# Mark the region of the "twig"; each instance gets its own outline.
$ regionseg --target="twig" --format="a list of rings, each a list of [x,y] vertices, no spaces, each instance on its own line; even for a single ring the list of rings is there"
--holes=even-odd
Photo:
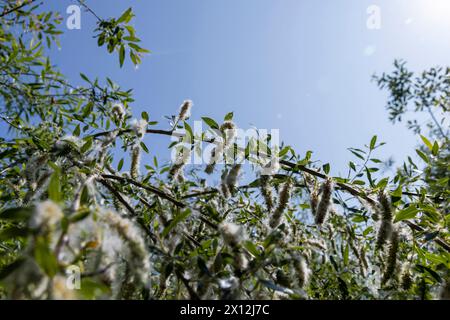
[[[27,5],[28,5],[36,1],[37,0],[30,0],[27,2],[25,2],[20,5],[17,6],[6,11],[1,14],[0,13],[0,18],[5,16],[11,13],[19,10]]]
[[[89,7],[83,2],[85,1],[78,0],[78,4],[79,2],[80,4],[81,5],[89,12],[95,17],[96,17],[99,22],[103,21],[103,19],[102,19]]]
[[[136,212],[134,210],[122,196],[119,191],[118,191],[110,184],[105,180],[103,179],[97,179],[98,183],[99,182],[107,188],[117,199],[117,200],[121,202],[133,216],[136,216]]]
[[[164,199],[165,199],[182,208],[186,207],[186,204],[183,203],[174,198],[163,191],[155,187],[142,184],[132,179],[123,177],[116,176],[114,175],[102,174],[102,177],[106,179],[112,179],[117,180],[123,182],[127,182],[155,194]]]

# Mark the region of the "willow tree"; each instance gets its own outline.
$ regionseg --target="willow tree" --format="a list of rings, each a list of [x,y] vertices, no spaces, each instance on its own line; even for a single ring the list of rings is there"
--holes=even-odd
[[[408,109],[429,114],[431,123],[422,128],[411,119],[409,125],[417,134],[421,130],[423,145],[415,151],[420,157],[420,164],[409,157],[393,176],[383,176],[381,168],[384,164],[374,155],[381,146],[376,136],[363,148],[350,148],[355,160],[349,163],[348,176],[330,177],[330,164],[312,160],[312,151],[300,156],[289,145],[262,153],[257,148],[268,144],[267,137],[249,140],[244,148],[237,145],[232,112],[219,121],[203,117],[208,129],[199,134],[193,132],[189,117],[192,101],[182,102],[170,125],[158,124],[144,111],[139,119],[133,119],[130,109],[133,103],[132,91],[124,89],[110,79],[103,81],[81,75],[84,86],[73,86],[50,61],[46,47],[58,45],[61,18],[57,13],[43,10],[36,1],[7,1],[0,3],[0,105],[3,136],[0,141],[0,296],[14,299],[238,299],[424,299],[449,297],[450,238],[449,233],[449,155],[448,128],[445,121],[449,108],[450,69],[435,68],[415,77],[402,62],[395,63],[395,71],[375,78],[379,86],[391,92],[387,107],[393,121],[401,120]],[[130,8],[117,18],[105,19],[81,2],[97,21],[96,38],[99,46],[105,46],[110,54],[117,54],[121,67],[127,57],[137,65],[145,52],[129,22],[134,16]],[[151,152],[145,142],[146,135],[163,135],[175,155],[170,163],[161,164],[156,154],[153,163],[140,163],[141,154]],[[191,158],[204,145],[214,145],[208,164],[185,167]],[[221,159],[231,154],[234,161],[237,153],[251,165]],[[252,183],[243,185],[238,182],[243,175]],[[211,188],[205,181],[222,181]]]

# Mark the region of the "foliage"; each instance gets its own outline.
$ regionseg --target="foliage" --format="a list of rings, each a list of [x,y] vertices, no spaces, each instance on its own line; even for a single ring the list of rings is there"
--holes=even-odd
[[[350,148],[354,157],[346,177],[330,177],[331,164],[317,165],[310,152],[302,156],[286,145],[278,152],[281,168],[273,175],[260,174],[277,154],[255,156],[257,146],[268,144],[267,139],[252,139],[242,151],[234,142],[233,113],[228,113],[222,121],[202,117],[210,129],[195,137],[188,121],[191,101],[184,102],[169,129],[154,129],[157,124],[145,111],[140,120],[131,118],[129,107],[133,102],[132,94],[109,79],[104,82],[81,75],[85,86],[74,87],[61,75],[45,53],[45,47],[57,43],[59,15],[44,11],[34,2],[3,1],[0,16],[0,117],[11,132],[0,139],[0,295],[15,299],[150,299],[237,299],[427,299],[448,296],[450,259],[449,170],[448,133],[443,128],[448,111],[449,69],[431,69],[415,80],[404,64],[396,61],[394,73],[376,77],[379,87],[388,89],[391,95],[388,105],[392,120],[400,120],[412,101],[416,111],[428,110],[432,118],[427,137],[422,136],[423,145],[416,150],[421,162],[416,164],[411,156],[393,177],[381,176],[382,161],[373,156],[382,145],[375,135],[365,148]],[[137,45],[139,41],[129,23],[133,15],[130,9],[117,19],[102,20],[85,5],[98,18],[98,45],[118,53],[121,66],[127,49],[134,64],[141,63],[140,54],[148,52]],[[141,152],[150,152],[143,139],[150,133],[178,137],[169,147],[177,151],[177,158],[172,163],[160,164],[155,154],[154,164],[140,165]],[[209,179],[201,166],[186,168],[186,162],[203,144],[216,144],[207,172],[223,177],[219,186],[207,187]],[[240,151],[253,165],[216,164],[224,151]],[[79,290],[71,290],[66,283],[72,270],[81,270]],[[254,181],[247,185],[238,185],[242,170]],[[211,129],[226,135],[225,143],[221,147]],[[130,172],[124,172],[123,154],[130,154]],[[440,122],[433,113],[436,108],[443,112]]]

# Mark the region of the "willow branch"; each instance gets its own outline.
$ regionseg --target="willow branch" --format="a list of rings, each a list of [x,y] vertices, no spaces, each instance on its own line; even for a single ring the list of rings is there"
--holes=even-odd
[[[122,196],[119,191],[105,180],[103,179],[97,179],[97,181],[101,183],[103,185],[116,197],[118,201],[122,203],[133,216],[136,216],[136,212],[134,210]]]
[[[5,11],[1,14],[0,13],[0,18],[5,16],[9,14],[19,10],[28,5],[31,4],[37,0],[29,0],[29,1],[22,3],[22,4]]]
[[[346,183],[340,182],[336,182],[336,186],[354,196],[365,200],[372,205],[376,205],[378,202],[367,194],[367,190],[360,190]],[[299,164],[290,162],[285,160],[280,160],[280,164],[291,169],[295,174],[298,171],[304,172],[321,179],[328,179],[329,176],[318,171]],[[146,133],[153,134],[157,134],[171,136],[176,136],[181,138],[185,136],[185,134],[170,130],[163,130],[147,129]],[[450,245],[440,238],[436,238],[432,240],[447,251],[450,252]],[[422,232],[425,231],[422,227],[410,221],[401,221],[408,225],[411,229]],[[102,132],[92,135],[93,138],[101,137],[110,134],[110,130],[105,132]],[[118,135],[120,135],[131,132],[131,129],[124,129],[119,131]],[[269,155],[262,153],[251,152],[251,154],[269,158]],[[135,184],[134,180],[126,178],[112,176],[114,177]],[[184,208],[186,205],[172,198],[174,203]],[[237,151],[245,153],[245,148],[239,147],[235,144]],[[204,139],[201,141],[208,143],[213,143],[215,142],[209,139]],[[411,196],[420,196],[409,192],[407,194]],[[219,192],[211,190],[210,193]],[[164,192],[161,196],[167,196]],[[141,185],[145,187],[147,186]],[[159,189],[155,189],[160,191]]]
[[[102,177],[106,179],[113,179],[119,181],[123,183],[127,183],[132,184],[138,187],[157,195],[158,196],[171,202],[177,206],[183,208],[187,205],[183,203],[174,198],[163,191],[155,187],[143,184],[132,179],[113,175],[106,174],[102,174]]]

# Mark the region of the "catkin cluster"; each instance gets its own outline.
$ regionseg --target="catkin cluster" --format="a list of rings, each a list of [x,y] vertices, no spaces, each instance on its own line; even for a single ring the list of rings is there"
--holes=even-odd
[[[184,147],[179,148],[179,150],[175,161],[169,172],[169,177],[174,180],[178,180],[180,182],[184,181],[183,170],[183,169],[187,163],[188,163],[191,156],[191,149],[188,147],[182,146]]]
[[[279,226],[281,223],[283,216],[283,215],[289,204],[290,196],[291,198],[292,186],[292,182],[288,179],[282,186],[279,195],[279,199],[277,207],[272,214],[270,218],[269,224],[271,228],[275,228]]]
[[[146,248],[145,242],[139,229],[128,219],[122,217],[117,213],[111,210],[108,210],[103,213],[103,220],[111,229],[115,231],[124,242],[130,248],[130,256],[127,261],[131,266],[138,279],[146,286],[150,272],[150,257]]]
[[[387,254],[386,268],[385,268],[381,282],[382,284],[386,284],[393,276],[394,275],[397,264],[397,254],[399,246],[399,235],[397,230],[394,230],[391,235],[389,247]]]
[[[130,172],[131,178],[136,179],[139,175],[140,164],[141,152],[141,141],[145,135],[147,130],[147,126],[148,124],[146,120],[142,119],[140,120],[134,119],[131,124],[131,127],[137,138],[131,148],[131,161]]]
[[[391,204],[389,199],[385,192],[381,192],[379,195],[379,204],[378,209],[381,220],[377,235],[376,248],[380,249],[388,241],[391,236],[393,229],[392,217],[393,217]]]
[[[230,196],[235,194],[237,189],[238,181],[242,165],[240,164],[236,164],[228,171],[224,171],[221,177],[221,184],[220,189],[222,194],[224,198],[228,198]]]
[[[311,199],[312,212],[315,214],[315,221],[317,225],[322,225],[324,222],[331,207],[332,195],[333,190],[334,186],[332,179],[328,178],[329,179],[325,180],[320,189],[320,193],[318,195],[313,193]],[[320,199],[317,198],[320,196]]]
[[[308,285],[310,277],[311,271],[308,266],[306,259],[302,256],[300,255],[294,255],[293,258],[293,263],[294,269],[295,269],[299,287],[304,288]]]
[[[271,181],[272,183],[272,177],[268,175],[261,175],[260,180],[260,185],[261,193],[264,199],[267,210],[269,214],[271,213],[274,207],[273,195],[272,190]]]
[[[223,137],[222,141],[219,141],[211,152],[211,156],[208,164],[206,167],[205,172],[208,174],[213,174],[215,166],[220,160],[223,157],[224,153],[227,154],[231,151],[234,151],[234,142],[236,138],[236,126],[233,121],[228,120],[223,123],[220,128],[221,134],[222,132]]]
[[[181,122],[189,118],[191,113],[191,109],[193,105],[192,101],[190,100],[185,100],[180,107],[179,111],[178,120],[180,122]]]

